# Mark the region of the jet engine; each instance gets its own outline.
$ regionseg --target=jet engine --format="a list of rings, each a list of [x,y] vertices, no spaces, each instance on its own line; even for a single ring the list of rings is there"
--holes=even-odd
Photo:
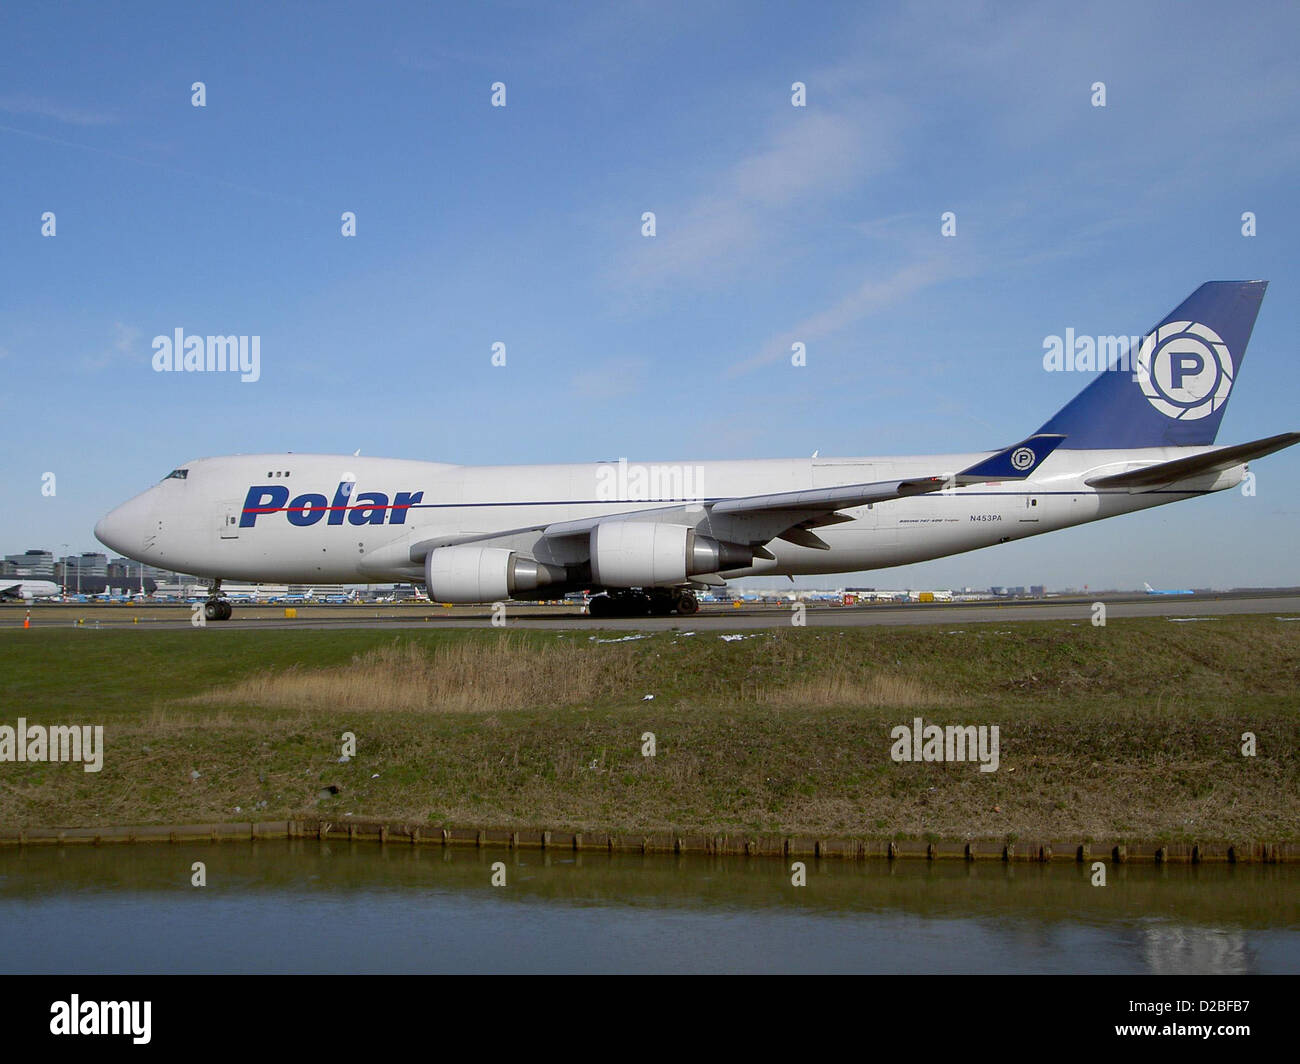
[[[510,597],[517,592],[528,592],[547,585],[563,583],[566,577],[565,567],[545,564],[525,557],[510,549],[485,547],[466,544],[434,548],[425,558],[425,575],[427,592],[432,600],[447,603],[478,603],[499,601]]]
[[[753,550],[746,546],[721,542],[698,533],[692,528],[680,525],[639,521],[608,521],[597,524],[590,534],[590,555],[593,584],[609,588],[671,586],[685,582],[690,576],[748,567],[753,563]]]

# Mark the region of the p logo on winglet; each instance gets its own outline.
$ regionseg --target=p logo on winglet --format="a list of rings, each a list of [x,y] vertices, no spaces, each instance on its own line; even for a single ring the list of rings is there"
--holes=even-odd
[[[958,485],[983,481],[1018,480],[1030,476],[1066,437],[1061,434],[1037,434],[1022,442],[1007,448],[957,474],[955,479]]]
[[[1011,453],[1010,461],[1013,468],[1018,471],[1030,469],[1038,462],[1037,454],[1029,446],[1022,446],[1017,448]]]

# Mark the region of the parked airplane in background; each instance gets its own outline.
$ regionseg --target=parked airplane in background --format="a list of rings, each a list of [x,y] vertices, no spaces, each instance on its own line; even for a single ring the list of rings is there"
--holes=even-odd
[[[694,592],[746,576],[827,574],[877,569],[938,558],[1232,488],[1244,480],[1247,462],[1300,442],[1295,432],[1225,447],[1213,445],[1265,291],[1266,281],[1205,283],[1146,335],[1131,365],[1117,364],[1095,375],[1081,392],[1029,438],[1001,450],[936,456],[669,463],[468,467],[406,460],[295,454],[245,455],[192,460],[100,520],[95,535],[114,551],[162,568],[213,577],[216,585],[204,612],[214,620],[231,616],[219,586],[223,579],[304,583],[423,581],[431,598],[441,602],[491,602],[511,597],[553,599],[574,590],[592,590],[591,614],[691,612],[698,608]]]
[[[38,598],[59,598],[62,592],[59,585],[51,581],[20,578],[0,578],[0,598],[22,599],[29,602]]]
[[[224,596],[232,602],[259,603],[273,603],[278,601],[286,595],[287,589],[282,585],[270,585],[266,586],[250,585],[237,585],[223,588]]]
[[[828,590],[814,589],[806,590],[801,589],[792,591],[776,591],[771,594],[791,602],[833,602],[837,604],[842,601],[844,593],[842,589],[836,590]]]
[[[1162,596],[1171,595],[1192,595],[1195,591],[1188,589],[1155,589],[1148,583],[1144,582],[1145,593],[1149,595],[1158,595]]]
[[[119,589],[106,588],[104,592],[96,594],[90,597],[95,601],[120,604],[145,601],[147,597],[144,592],[139,591],[131,592]]]

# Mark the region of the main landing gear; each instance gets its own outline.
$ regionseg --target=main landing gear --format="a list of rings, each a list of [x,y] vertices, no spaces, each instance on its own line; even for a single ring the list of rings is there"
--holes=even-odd
[[[644,590],[630,589],[612,591],[596,595],[589,600],[588,615],[595,618],[658,616],[667,616],[673,613],[684,616],[695,614],[700,609],[695,593],[687,589],[656,589]]]
[[[233,612],[232,604],[226,599],[221,596],[221,579],[217,578],[214,582],[210,595],[204,604],[204,616],[207,621],[222,621],[231,619]]]

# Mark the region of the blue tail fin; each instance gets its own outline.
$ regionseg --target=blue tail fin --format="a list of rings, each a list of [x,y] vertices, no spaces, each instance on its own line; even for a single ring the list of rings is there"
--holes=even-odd
[[[1139,348],[1113,363],[1037,431],[1065,435],[1065,449],[1113,449],[1213,444],[1242,361],[1268,283],[1264,281],[1226,282],[1206,282],[1144,337]]]

